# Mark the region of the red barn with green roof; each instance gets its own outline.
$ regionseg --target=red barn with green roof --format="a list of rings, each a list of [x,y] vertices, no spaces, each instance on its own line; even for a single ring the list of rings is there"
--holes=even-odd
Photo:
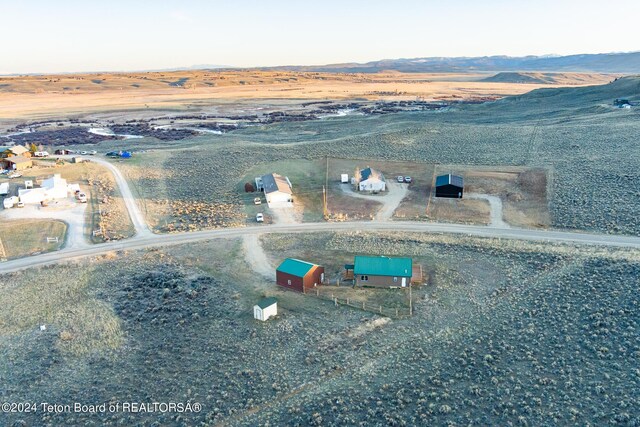
[[[279,266],[276,270],[276,280],[277,284],[285,288],[304,293],[307,290],[321,284],[324,279],[324,267],[315,264],[300,260],[291,258],[286,258]]]

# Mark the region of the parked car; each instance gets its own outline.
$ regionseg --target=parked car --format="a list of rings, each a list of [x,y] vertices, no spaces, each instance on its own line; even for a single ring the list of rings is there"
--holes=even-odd
[[[402,176],[397,176],[397,182],[399,183],[403,183],[404,181],[404,177]]]
[[[81,192],[77,192],[76,195],[76,199],[81,203],[87,203],[87,199],[86,194]]]
[[[256,221],[259,222],[264,222],[264,217],[262,213],[258,213],[256,216]]]
[[[96,150],[92,150],[87,153],[90,155],[96,155],[97,153],[97,151]]]
[[[261,198],[257,197],[255,198],[254,199],[254,203],[255,205],[259,205],[263,202],[261,202]]]
[[[18,178],[22,177],[22,174],[18,172],[14,172],[10,174],[9,173],[8,178]]]
[[[409,176],[405,176],[404,178],[404,182],[406,183],[410,183],[412,182],[412,178]]]
[[[119,152],[114,151],[106,153],[106,156],[109,157],[114,157],[116,158],[120,156]]]
[[[37,151],[35,152],[34,153],[34,157],[48,157],[49,155],[50,154],[46,151]]]
[[[19,201],[16,206],[19,208],[24,208],[25,204],[23,203],[25,202]]]
[[[86,151],[82,151],[78,154],[83,155],[88,155],[88,152]]]

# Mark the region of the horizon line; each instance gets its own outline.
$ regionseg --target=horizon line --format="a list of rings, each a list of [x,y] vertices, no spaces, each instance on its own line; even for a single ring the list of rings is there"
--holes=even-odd
[[[322,67],[342,65],[362,65],[374,62],[405,60],[432,59],[461,59],[484,58],[557,58],[576,56],[619,55],[640,53],[640,50],[632,51],[615,51],[595,53],[574,53],[566,55],[553,54],[513,56],[509,55],[454,56],[426,56],[408,57],[376,59],[364,62],[340,62],[320,64],[290,64],[267,66],[263,65],[249,66],[217,65],[209,65],[205,64],[199,65],[146,69],[100,70],[68,71],[44,72],[8,73],[0,72],[0,76],[5,77],[35,76],[54,75],[85,74],[102,74],[135,73],[170,72],[183,71],[214,70],[242,70],[273,69],[289,67]],[[340,73],[338,70],[334,73]]]

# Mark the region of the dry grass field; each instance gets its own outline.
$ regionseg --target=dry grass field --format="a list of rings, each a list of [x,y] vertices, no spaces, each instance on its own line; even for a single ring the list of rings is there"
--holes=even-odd
[[[0,259],[4,250],[6,259],[18,258],[26,256],[60,249],[64,244],[67,226],[64,222],[55,220],[47,220],[30,219],[26,220],[4,220],[0,222]],[[52,241],[48,243],[47,238],[58,238],[57,242]]]
[[[417,97],[436,100],[481,99],[495,98],[524,93],[536,88],[549,86],[549,84],[522,84],[507,82],[485,82],[486,74],[436,74],[404,73],[347,74],[257,71],[198,71],[27,76],[0,76],[0,119],[7,123],[17,120],[39,120],[49,118],[73,117],[99,114],[103,117],[113,117],[112,113],[125,111],[128,118],[146,117],[149,111],[163,110],[177,112],[198,111],[212,104],[244,101],[274,103],[291,103],[297,100],[346,99],[413,99]],[[587,74],[568,76],[551,86],[601,84],[612,80],[610,75]]]

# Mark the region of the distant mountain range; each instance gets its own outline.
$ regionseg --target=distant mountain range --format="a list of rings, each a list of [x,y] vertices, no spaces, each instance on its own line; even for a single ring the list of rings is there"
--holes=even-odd
[[[390,70],[402,72],[425,72],[429,73],[440,72],[499,72],[503,71],[572,72],[620,73],[630,74],[640,73],[640,52],[624,53],[583,54],[564,56],[530,56],[520,57],[498,56],[474,57],[436,57],[405,59],[391,59],[375,61],[364,63],[347,63],[312,66],[295,66],[259,67],[257,69],[270,70],[321,72],[370,73]]]

